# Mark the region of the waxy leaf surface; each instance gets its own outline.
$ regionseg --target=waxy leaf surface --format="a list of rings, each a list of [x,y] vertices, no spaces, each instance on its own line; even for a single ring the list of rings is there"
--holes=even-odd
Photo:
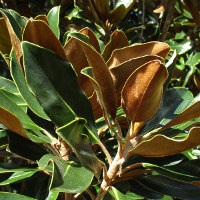
[[[86,135],[82,135],[84,134],[84,130],[83,129],[86,123],[87,122],[83,119],[77,119],[64,126],[60,128],[56,131],[60,137],[62,137],[73,150],[83,165],[88,168],[92,170],[97,174],[100,174],[103,164],[97,158],[92,151],[90,146],[89,141]]]
[[[39,165],[42,170],[46,170],[45,169],[50,161],[51,162],[53,163],[53,170],[52,172],[53,174],[50,187],[52,191],[64,192],[71,193],[78,193],[83,191],[87,189],[91,183],[92,179],[93,179],[94,173],[90,170],[80,165],[79,165],[72,161],[65,161],[57,157],[56,157],[49,154],[41,158],[40,162],[39,160]]]
[[[82,117],[86,119],[88,128],[95,134],[96,130],[92,109],[89,101],[85,95],[80,88],[77,81],[77,77],[71,65],[66,61],[61,59],[56,55],[48,50],[27,42],[23,42],[22,46],[24,54],[24,62],[27,81],[29,86],[44,109],[46,113],[53,122],[59,126],[63,126],[72,121],[76,116]],[[36,60],[33,64],[32,60]]]

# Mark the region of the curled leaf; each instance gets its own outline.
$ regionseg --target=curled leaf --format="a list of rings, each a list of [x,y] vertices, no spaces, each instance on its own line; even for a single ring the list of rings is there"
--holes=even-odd
[[[129,152],[129,157],[133,155],[138,155],[150,157],[160,157],[172,155],[180,153],[187,150],[195,147],[200,144],[200,128],[198,127],[191,129],[186,139],[179,141],[181,140],[175,140],[167,137],[163,135],[157,135],[151,139],[150,140],[141,142],[141,143]]]
[[[151,118],[156,112],[160,104],[161,99],[163,90],[163,85],[168,75],[167,69],[158,60],[154,60],[145,64],[132,73],[126,82],[122,90],[122,107],[125,113],[130,120],[136,122],[140,122],[145,121]]]
[[[160,129],[159,132],[164,130],[170,127],[183,123],[194,120],[195,119],[199,117],[200,117],[200,101],[197,101],[181,113],[178,115],[172,120]]]
[[[116,49],[112,54],[110,58],[107,63],[108,67],[111,68],[116,66],[131,59],[142,56],[149,55],[157,55],[165,59],[170,50],[170,48],[168,44],[161,42],[147,42],[149,43],[140,44],[138,45],[125,47],[121,49]]]
[[[111,74],[113,79],[117,94],[117,99],[118,105],[120,104],[121,96],[121,92],[124,85],[129,76],[138,68],[142,66],[144,64],[148,62],[156,59],[161,61],[161,62],[163,61],[162,57],[161,57],[154,55],[146,55],[148,56],[144,56],[131,59],[115,67],[111,68],[110,69]]]
[[[112,34],[110,38],[110,40],[105,47],[104,51],[102,55],[102,56],[106,62],[108,60],[112,53],[115,49],[123,48],[124,47],[129,46],[129,43],[127,38],[123,31],[117,30],[115,30]]]

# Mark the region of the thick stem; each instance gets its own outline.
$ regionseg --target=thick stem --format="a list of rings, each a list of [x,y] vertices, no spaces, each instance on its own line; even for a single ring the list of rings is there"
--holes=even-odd
[[[104,175],[104,179],[102,183],[99,191],[97,196],[95,200],[101,200],[101,199],[107,192],[110,185],[112,181],[112,180],[119,170],[119,168],[121,164],[122,153],[120,151],[121,148],[119,148],[116,156],[115,157],[115,158],[110,166],[108,171],[107,174]]]

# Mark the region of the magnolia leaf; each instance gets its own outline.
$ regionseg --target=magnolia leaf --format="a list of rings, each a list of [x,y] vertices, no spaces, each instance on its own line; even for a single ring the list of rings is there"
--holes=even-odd
[[[111,33],[110,40],[106,45],[103,53],[102,56],[106,62],[109,59],[112,53],[115,49],[123,48],[124,47],[129,46],[128,38],[126,36],[124,32],[119,30],[115,30],[112,34]]]
[[[0,37],[0,48],[2,53],[5,54],[9,54],[12,47],[10,39],[8,30],[5,22],[3,18],[0,18],[0,28],[1,32]]]
[[[20,94],[19,93],[19,92],[16,86],[12,80],[11,82],[11,80],[4,77],[0,76],[0,88],[16,95]]]
[[[170,50],[170,48],[168,44],[161,42],[147,42],[149,43],[140,44],[138,45],[125,47],[121,49],[115,49],[107,63],[108,67],[111,68],[116,66],[122,63],[134,58],[143,56],[148,55],[157,55],[165,59]]]
[[[3,16],[4,19],[10,36],[10,40],[16,56],[18,62],[20,65],[20,58],[22,54],[21,44],[20,42],[22,39],[22,32],[21,28],[18,23],[12,15],[7,11],[1,8],[0,7],[0,11]]]
[[[66,43],[64,47],[66,55],[68,60],[73,66],[78,76],[78,81],[81,88],[89,98],[92,94],[93,94],[94,90],[93,86],[91,85],[91,81],[82,74],[81,75],[81,70],[89,66],[87,59],[84,52],[81,47],[76,41],[76,40],[72,38]],[[86,35],[84,35],[89,42],[89,38]],[[78,60],[77,57],[77,51],[78,53]]]
[[[126,82],[122,90],[122,107],[125,113],[130,120],[136,122],[140,122],[145,121],[151,118],[156,113],[158,108],[160,104],[161,99],[163,90],[163,85],[168,75],[168,73],[164,65],[161,64],[159,60],[155,60],[145,64],[132,73]]]
[[[50,190],[48,196],[48,198],[47,196],[45,200],[57,200],[58,198],[59,192],[53,191]]]
[[[49,23],[46,15],[38,15],[33,19],[36,20],[40,20],[46,22],[49,26]]]
[[[57,38],[59,39],[60,37],[59,21],[60,10],[60,6],[55,6],[57,7],[53,7],[49,12],[47,16],[48,22],[50,27],[54,33]]]
[[[63,48],[59,40],[58,40],[53,32],[48,25],[44,21],[36,20],[30,20],[28,21],[23,33],[23,41],[27,41],[35,44],[48,49],[52,51],[58,55],[60,57],[65,60],[66,60],[66,56]]]
[[[0,107],[1,107],[6,110],[10,112],[17,117],[20,121],[23,127],[23,128],[28,129],[33,129],[40,130],[41,128],[37,126],[23,110],[13,101],[6,95],[2,89],[0,89]]]
[[[79,32],[87,36],[88,36],[89,41],[88,39],[88,41],[95,49],[99,54],[101,52],[100,48],[99,43],[93,31],[90,29],[86,27],[86,28],[81,29]]]
[[[27,21],[25,17],[22,16],[14,10],[10,9],[9,10],[9,11],[15,19],[22,29],[24,29],[26,24],[26,20]]]
[[[191,121],[199,117],[200,117],[200,112],[199,114],[200,106],[200,101],[197,101],[181,113],[178,115],[172,120],[160,129],[159,132],[164,130],[170,127],[180,124],[190,121]]]
[[[80,118],[81,119],[77,119],[64,126],[60,128],[56,131],[61,138],[63,138],[72,149],[75,153],[83,165],[88,168],[94,171],[97,175],[100,174],[101,170],[103,166],[103,162],[102,164],[97,158],[92,151],[90,146],[89,141],[86,135],[83,135],[84,131],[83,129],[86,123],[86,121],[85,120]]]
[[[88,61],[89,67],[92,67],[93,71],[93,77],[95,80],[99,85],[101,89],[103,97],[103,99],[105,103],[109,113],[114,120],[116,113],[117,110],[116,93],[113,81],[110,73],[103,59],[100,54],[96,51],[90,46],[84,42],[76,38],[72,38],[71,40],[73,41],[82,48]],[[70,50],[66,49],[67,46],[65,46],[66,52]],[[103,73],[103,77],[102,75]]]
[[[74,119],[76,116],[85,118],[87,121],[87,126],[90,130],[91,136],[90,138],[98,137],[96,130],[92,108],[89,101],[83,92],[80,88],[78,84],[76,75],[71,65],[66,61],[61,59],[55,54],[46,49],[27,42],[23,42],[22,46],[24,54],[24,63],[26,76],[28,84],[31,89],[42,106],[45,112],[54,123],[60,127],[65,125]],[[36,60],[33,64],[32,60]],[[34,59],[37,58],[37,60]]]
[[[42,157],[39,162],[39,166],[41,170],[45,170],[50,161],[53,165],[52,173],[53,173],[50,187],[52,192],[56,191],[60,192],[75,193],[79,193],[85,191],[89,186],[90,185],[94,175],[94,173],[90,170],[80,165],[79,165],[72,161],[65,161],[57,157],[56,157],[49,154]]]
[[[14,193],[4,192],[0,192],[0,200],[6,200],[4,199],[9,200],[14,200],[12,199],[17,200],[35,200],[37,199],[33,198],[22,195]]]
[[[121,97],[121,92],[124,85],[129,76],[138,68],[142,66],[144,64],[148,62],[156,59],[161,61],[162,63],[163,59],[164,58],[154,55],[147,55],[145,56],[139,57],[131,59],[115,67],[111,68],[110,69],[111,74],[114,82],[117,94],[118,105],[120,105]]]
[[[182,140],[177,140],[169,138],[163,135],[157,135],[150,139],[151,140],[144,141],[142,142],[133,149],[130,151],[128,156],[137,155],[139,155],[149,157],[160,157],[177,154],[187,150],[195,147],[200,144],[200,136],[199,138],[200,132],[200,128],[196,127],[191,129],[186,139]]]
[[[30,171],[22,172],[24,171],[19,172],[15,172],[10,176],[9,177],[9,178],[1,182],[0,181],[0,186],[5,185],[6,185],[17,182],[18,181],[20,181],[28,178],[34,175],[37,171],[35,169],[34,171]]]
[[[0,108],[0,122],[9,129],[18,134],[22,136],[23,137],[28,138],[19,119],[13,114],[7,110],[1,107]]]
[[[28,105],[31,110],[39,116],[47,120],[49,120],[49,118],[45,113],[43,110],[43,109],[36,99],[35,96],[33,96],[28,87],[24,75],[19,66],[16,59],[14,52],[12,51],[10,55],[11,57],[10,65],[10,69],[11,75],[21,94],[24,99]]]
[[[143,186],[144,187],[149,189],[150,190],[159,194],[165,194],[174,197],[182,199],[198,199],[200,194],[200,192],[199,187],[195,186],[194,186],[191,184],[186,183],[178,181],[175,179],[171,179],[165,176],[157,175],[143,175],[139,177],[138,176],[137,180],[140,181]]]

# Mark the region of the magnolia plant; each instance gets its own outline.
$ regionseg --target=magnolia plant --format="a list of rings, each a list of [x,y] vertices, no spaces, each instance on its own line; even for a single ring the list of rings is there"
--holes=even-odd
[[[59,7],[55,7],[45,16],[38,16],[33,19],[24,18],[12,10],[0,10],[3,17],[0,21],[0,46],[3,58],[7,61],[11,79],[0,77],[0,120],[1,124],[0,141],[2,152],[5,158],[0,165],[0,184],[4,191],[0,191],[0,199],[41,199],[52,200],[61,199],[63,194],[65,199],[90,199],[94,200],[109,199],[131,200],[136,199],[158,199],[174,197],[185,199],[198,199],[200,195],[199,158],[191,159],[190,153],[192,149],[200,144],[200,129],[198,125],[200,121],[200,106],[199,95],[194,98],[190,91],[185,88],[167,88],[172,75],[176,54],[165,64],[165,60],[170,50],[169,46],[165,43],[155,41],[142,44],[130,45],[126,36],[122,31],[115,30],[103,50],[99,47],[99,42],[92,30],[86,27],[78,32],[70,32],[61,37],[59,27]],[[11,186],[5,192],[5,184]]]

